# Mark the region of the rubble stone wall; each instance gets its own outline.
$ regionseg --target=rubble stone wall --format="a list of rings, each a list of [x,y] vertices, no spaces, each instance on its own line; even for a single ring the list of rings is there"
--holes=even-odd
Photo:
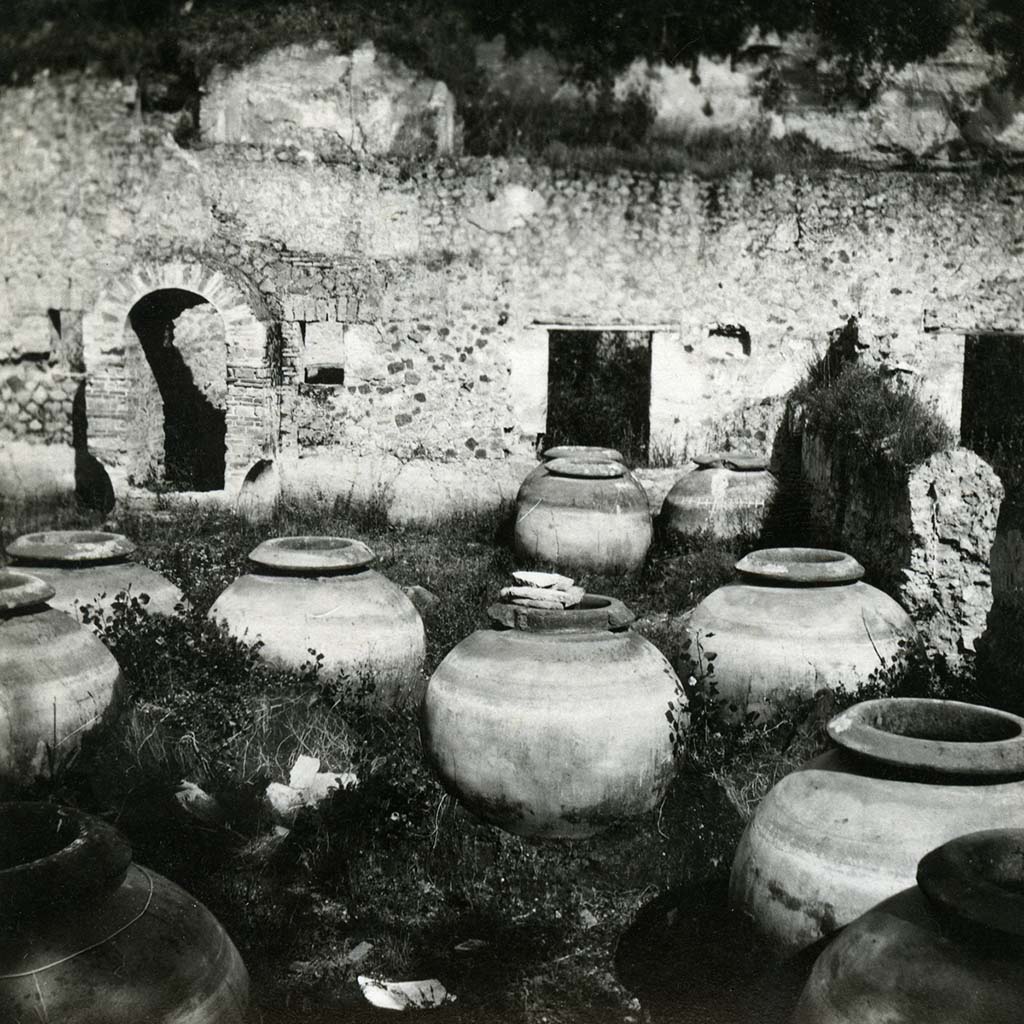
[[[260,459],[277,460],[284,483],[334,479],[336,488],[356,485],[357,465],[429,463],[429,478],[453,493],[499,498],[515,463],[528,463],[546,426],[548,330],[585,327],[648,330],[652,336],[651,442],[666,462],[723,440],[769,447],[784,396],[831,331],[855,314],[892,359],[907,363],[943,394],[955,428],[963,332],[1024,328],[1024,180],[1007,173],[997,177],[864,170],[766,180],[742,173],[716,181],[650,173],[577,173],[501,159],[324,161],[298,143],[176,145],[174,115],[135,113],[131,88],[86,76],[54,77],[0,92],[0,267],[0,394],[5,429],[38,445],[68,445],[68,389],[85,373],[90,449],[106,465],[121,458],[124,386],[124,318],[145,287],[216,276],[226,298],[200,291],[226,321],[230,491]],[[52,337],[52,313],[65,325],[84,321],[84,365]],[[333,364],[342,383],[309,382],[309,369]]]
[[[1004,490],[996,472],[976,453],[960,448],[939,452],[911,471],[907,480],[885,487],[839,471],[822,439],[805,427],[801,446],[803,475],[810,487],[811,513],[818,523],[906,608],[916,623],[930,652],[953,664],[974,655],[975,641],[983,634],[992,601],[993,580],[990,565]]]

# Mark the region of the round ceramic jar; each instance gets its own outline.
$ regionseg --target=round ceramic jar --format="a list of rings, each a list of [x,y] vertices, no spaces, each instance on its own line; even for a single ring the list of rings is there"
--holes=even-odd
[[[644,489],[620,462],[559,458],[547,463],[524,481],[517,495],[513,546],[517,555],[562,568],[609,573],[636,572],[643,566],[653,535],[649,503]]]
[[[208,613],[212,619],[225,622],[230,633],[247,641],[262,640],[261,656],[294,669],[311,661],[310,649],[323,655],[323,672],[347,674],[352,689],[366,682],[373,683],[375,699],[383,703],[418,701],[422,694],[425,633],[422,619],[411,601],[398,586],[370,567],[376,555],[361,541],[337,537],[302,536],[271,539],[260,544],[248,555],[256,570],[235,580],[218,598]]]
[[[925,855],[917,868],[917,885],[885,900],[849,925],[828,945],[815,964],[795,1013],[794,1024],[932,1024],[939,1021],[954,1021],[958,1024],[1019,1024],[1024,1014],[1024,830],[997,829],[964,835]]]
[[[148,611],[172,616],[183,599],[182,592],[161,574],[130,560],[136,546],[122,534],[96,531],[46,531],[19,536],[5,549],[16,564],[52,585],[57,593],[51,606],[77,616],[80,605],[108,606],[116,594],[127,590],[132,596],[149,595],[144,607]]]
[[[0,781],[18,785],[29,784],[39,777],[50,776],[75,755],[85,734],[100,722],[114,702],[122,678],[115,658],[88,628],[69,615],[48,605],[55,590],[40,578],[13,569],[0,572]]]
[[[964,833],[1003,826],[1024,827],[1024,718],[983,706],[924,698],[876,699],[854,705],[828,722],[828,733],[837,746],[781,780],[763,799],[742,837],[732,864],[730,902],[750,916],[759,932],[784,956],[795,954],[834,932],[885,899],[913,884],[918,861],[930,850]]]
[[[712,592],[687,615],[683,628],[693,647],[716,653],[714,677],[719,695],[735,713],[770,714],[772,702],[788,695],[813,696],[819,689],[841,685],[850,690],[865,682],[884,665],[892,666],[901,656],[903,644],[917,635],[910,617],[892,598],[861,580],[864,570],[854,558],[841,552],[814,548],[778,548],[753,551],[735,564],[741,578]]]
[[[551,838],[587,838],[621,820],[653,809],[663,796],[675,770],[666,708],[676,697],[678,679],[666,659],[650,642],[628,628],[634,615],[615,599],[588,593],[577,608],[556,612],[498,604],[488,609],[495,628],[476,631],[455,647],[440,664],[428,684],[423,706],[423,745],[444,786],[482,820],[518,835]]]
[[[777,486],[775,478],[768,470],[768,458],[762,455],[729,452],[700,455],[693,459],[697,468],[681,477],[669,491],[662,506],[661,521],[667,534],[682,537],[692,537],[706,531],[719,538],[728,539],[759,530]]]
[[[0,804],[0,962],[0,1020],[16,1022],[44,1021],[84,1024],[243,1024],[248,1004],[248,976],[239,954],[222,927],[205,907],[167,879],[133,863],[130,845],[115,829],[96,818],[47,803],[25,802]]]

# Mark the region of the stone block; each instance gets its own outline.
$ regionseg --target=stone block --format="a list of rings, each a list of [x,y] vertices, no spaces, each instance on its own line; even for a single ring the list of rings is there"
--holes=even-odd
[[[388,350],[380,330],[375,324],[345,324],[343,338],[345,361],[346,381],[350,383],[382,379],[387,376]]]

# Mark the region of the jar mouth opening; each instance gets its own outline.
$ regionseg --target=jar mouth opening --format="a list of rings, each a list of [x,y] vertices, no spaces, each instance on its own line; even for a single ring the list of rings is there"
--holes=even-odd
[[[1024,719],[1009,713],[978,705],[926,698],[885,698],[859,703],[843,711],[828,723],[828,733],[837,744],[872,760],[907,769],[927,769],[944,774],[974,776],[994,776],[1024,773]]]
[[[12,569],[0,570],[0,612],[16,612],[43,605],[55,595],[54,588],[41,579],[28,573]]]
[[[21,535],[7,546],[6,552],[21,563],[70,567],[127,560],[136,550],[135,544],[124,535],[105,531],[53,530]]]
[[[81,823],[61,815],[57,808],[46,805],[39,807],[9,805],[3,812],[4,829],[0,836],[0,874],[50,857],[67,848],[82,835]]]
[[[757,453],[744,451],[722,451],[702,453],[694,456],[692,460],[699,469],[720,468],[725,468],[741,472],[763,471],[769,468],[769,457]]]
[[[624,630],[635,619],[635,615],[618,599],[604,595],[587,593],[575,607],[561,610],[531,608],[504,603],[495,603],[488,608],[488,615],[497,626],[528,632],[574,632],[595,633]]]
[[[1007,829],[982,830],[959,837],[930,852],[919,863],[917,871],[918,885],[933,904],[963,920],[997,931],[1024,937],[1024,829]]]
[[[356,539],[331,536],[307,535],[274,538],[260,543],[248,556],[250,561],[263,568],[285,573],[316,575],[335,573],[355,572],[368,566],[375,560],[375,554],[367,545]]]
[[[549,473],[556,476],[586,479],[611,479],[623,477],[627,474],[627,469],[621,462],[608,460],[591,460],[576,458],[556,458],[545,464]]]
[[[799,585],[828,585],[860,581],[864,574],[863,566],[849,554],[832,549],[805,547],[756,549],[736,562],[735,568],[744,575],[760,579]]]
[[[619,450],[607,447],[588,445],[559,445],[546,449],[542,454],[542,460],[546,462],[561,458],[567,458],[585,461],[608,461],[623,462],[623,456]]]
[[[84,895],[104,888],[124,874],[131,861],[131,848],[123,836],[105,822],[76,811],[41,802],[23,801],[0,804],[0,902],[5,908],[45,902],[56,893],[63,897]]]

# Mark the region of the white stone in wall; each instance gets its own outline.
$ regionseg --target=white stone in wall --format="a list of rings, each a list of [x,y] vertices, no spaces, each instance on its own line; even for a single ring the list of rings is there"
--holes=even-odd
[[[203,303],[184,310],[175,320],[173,326],[173,342],[191,372],[195,385],[217,409],[227,408],[227,347],[223,319],[212,303]]]
[[[305,342],[304,363],[305,367],[327,365],[346,366],[345,325],[334,321],[307,323],[305,330]]]
[[[546,429],[549,350],[549,333],[545,327],[526,327],[512,342],[509,355],[510,385],[513,409],[522,434],[543,434]]]
[[[466,215],[466,219],[474,226],[488,232],[502,234],[523,226],[545,209],[546,202],[543,196],[535,190],[519,184],[510,184],[501,189],[494,198],[471,209]]]
[[[343,342],[345,354],[345,365],[346,383],[383,379],[387,374],[388,353],[379,328],[372,324],[346,324],[344,328]]]
[[[25,315],[14,322],[10,334],[0,334],[0,359],[17,359],[27,356],[47,356],[51,350],[51,336],[52,328],[48,315]]]
[[[219,67],[211,73],[199,112],[203,136],[212,142],[270,145],[309,145],[317,151],[331,138],[356,153],[437,155],[454,152],[456,142],[454,101],[446,85],[417,74],[368,43],[348,55],[338,54],[332,44],[321,42],[311,46],[297,44],[273,50],[238,71]]]

